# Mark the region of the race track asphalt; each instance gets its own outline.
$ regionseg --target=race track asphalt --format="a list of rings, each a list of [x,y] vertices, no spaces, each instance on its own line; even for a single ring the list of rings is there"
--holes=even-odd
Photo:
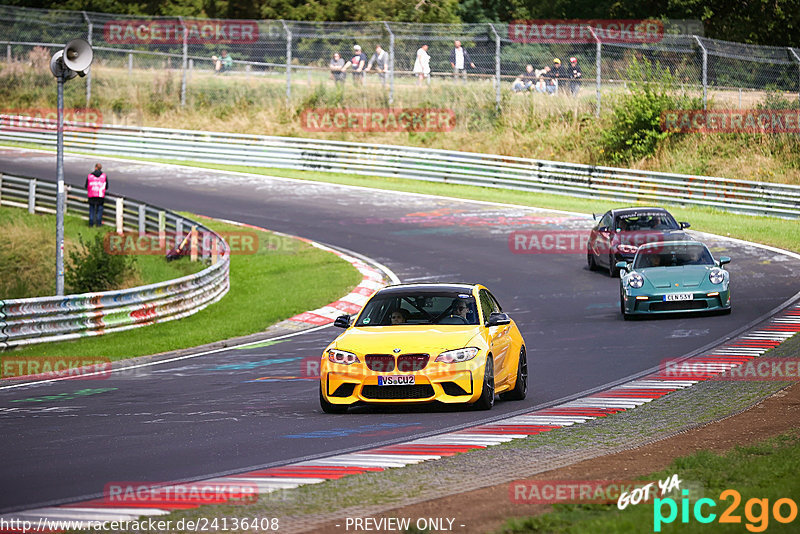
[[[341,331],[331,327],[288,338],[269,346],[226,350],[200,357],[140,369],[103,380],[65,381],[0,390],[3,466],[0,472],[0,512],[29,508],[50,502],[101,494],[106,483],[124,481],[177,481],[294,461],[465,425],[573,395],[657,366],[662,360],[687,354],[724,337],[774,309],[800,290],[799,261],[756,247],[715,239],[707,241],[715,256],[730,255],[734,310],[730,316],[681,317],[624,323],[618,311],[618,281],[586,268],[585,254],[519,254],[509,249],[510,232],[587,229],[591,219],[574,215],[300,181],[228,174],[196,169],[66,155],[66,182],[80,186],[96,160],[103,162],[113,192],[172,209],[245,222],[359,252],[388,266],[405,282],[480,282],[489,287],[519,326],[526,340],[531,373],[529,398],[521,402],[499,402],[491,413],[436,407],[412,408],[358,408],[345,415],[324,415],[318,405],[316,381],[303,376],[307,360],[318,358],[324,346]],[[39,152],[0,149],[0,173],[54,179],[56,156]]]

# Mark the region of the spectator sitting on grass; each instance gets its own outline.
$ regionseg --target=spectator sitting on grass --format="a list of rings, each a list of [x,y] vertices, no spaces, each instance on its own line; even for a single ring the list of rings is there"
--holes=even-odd
[[[214,63],[215,74],[223,73],[232,70],[233,62],[232,58],[228,54],[226,50],[222,50],[221,57],[212,56],[212,60]]]

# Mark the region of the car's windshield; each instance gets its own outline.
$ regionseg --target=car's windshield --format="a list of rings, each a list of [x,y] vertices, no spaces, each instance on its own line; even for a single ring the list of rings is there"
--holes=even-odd
[[[713,265],[714,261],[709,251],[703,244],[697,243],[689,244],[657,244],[650,246],[642,247],[638,252],[635,258],[634,265],[634,269],[640,269],[656,267],[675,267],[691,265]]]
[[[672,230],[679,229],[679,226],[672,216],[666,212],[637,212],[629,214],[616,216],[615,225],[619,231],[653,231]]]
[[[360,315],[355,326],[382,326],[446,324],[451,325],[478,325],[478,316],[475,300],[469,292],[461,293],[452,292],[432,293],[415,293],[411,290],[407,293],[394,292],[384,295],[377,295],[370,300]]]

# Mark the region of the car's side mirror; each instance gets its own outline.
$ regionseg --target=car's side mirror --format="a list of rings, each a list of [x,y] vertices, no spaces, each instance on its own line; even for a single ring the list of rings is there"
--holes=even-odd
[[[494,326],[505,325],[510,324],[511,320],[508,314],[500,312],[492,312],[486,322],[486,326],[490,327]]]
[[[615,264],[615,267],[621,270],[624,270],[628,271],[629,269],[629,265],[626,261],[620,261]]]
[[[338,316],[335,320],[333,324],[336,327],[342,328],[346,329],[350,327],[351,316],[348,314]]]
[[[718,263],[720,267],[731,262],[731,258],[727,256],[721,256],[718,261]]]
[[[691,227],[691,224],[688,222],[680,222],[679,224],[681,229],[685,229]]]

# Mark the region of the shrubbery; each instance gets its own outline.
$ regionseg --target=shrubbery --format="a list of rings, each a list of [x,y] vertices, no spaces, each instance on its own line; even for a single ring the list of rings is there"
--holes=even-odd
[[[599,141],[604,159],[614,164],[624,164],[653,155],[660,141],[668,137],[681,134],[663,131],[661,121],[662,113],[669,110],[687,109],[702,109],[702,100],[679,92],[677,83],[669,71],[661,68],[658,63],[640,62],[634,58],[628,69],[627,78],[632,81],[629,86],[630,93],[620,98],[614,105],[610,125],[600,130]]]
[[[106,291],[119,288],[126,278],[134,274],[134,259],[124,255],[113,255],[106,252],[102,235],[97,233],[92,241],[84,242],[83,235],[79,236],[80,247],[69,254],[70,268],[65,270],[65,284],[70,293],[81,293]]]

